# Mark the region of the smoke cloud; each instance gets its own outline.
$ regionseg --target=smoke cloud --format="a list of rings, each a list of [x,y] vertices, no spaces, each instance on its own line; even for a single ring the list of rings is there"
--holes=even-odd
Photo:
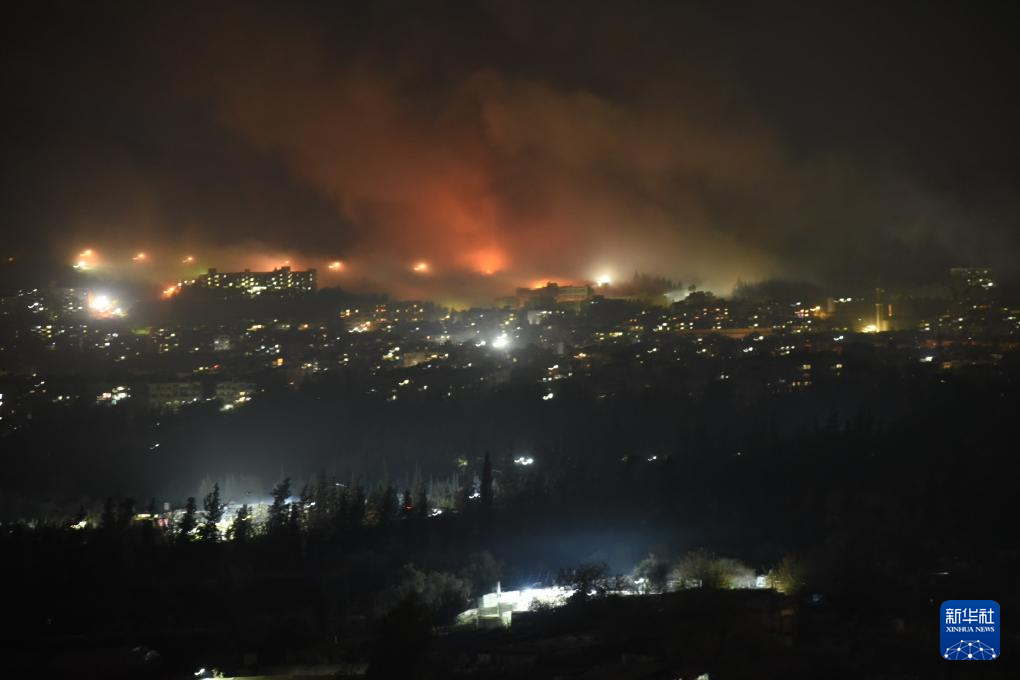
[[[74,149],[51,142],[29,166],[32,195],[45,200],[46,210],[20,205],[19,218],[47,222],[48,247],[68,258],[80,244],[131,241],[171,259],[196,251],[210,266],[317,266],[329,284],[412,296],[432,295],[479,301],[537,280],[588,280],[645,271],[726,292],[738,279],[793,278],[835,283],[916,280],[938,275],[952,263],[1014,248],[1011,235],[946,192],[935,191],[902,164],[815,143],[806,153],[738,69],[719,54],[729,46],[724,22],[700,9],[650,3],[624,11],[612,3],[383,3],[335,7],[216,3],[120,16],[113,47],[76,36],[78,48],[100,50],[73,69],[81,90],[60,74],[51,86],[84,130],[66,130]],[[342,272],[325,268],[334,259],[344,262]],[[108,80],[126,80],[129,96]]]

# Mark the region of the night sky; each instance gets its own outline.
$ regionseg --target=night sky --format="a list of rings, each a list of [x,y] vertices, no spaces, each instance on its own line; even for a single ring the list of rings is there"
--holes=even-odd
[[[6,13],[0,32],[3,255],[67,265],[83,247],[95,248],[113,264],[140,250],[153,254],[143,277],[168,280],[185,254],[196,254],[195,267],[315,266],[324,271],[322,284],[408,295],[487,296],[544,279],[581,280],[642,270],[727,292],[738,279],[788,278],[842,286],[928,283],[954,264],[995,266],[1006,277],[1016,274],[1020,142],[1016,133],[1017,90],[1011,68],[1018,52],[1006,3],[854,3],[460,2],[215,3],[33,2]],[[324,270],[333,259],[345,262],[342,273]],[[428,273],[412,271],[418,261],[429,262]]]

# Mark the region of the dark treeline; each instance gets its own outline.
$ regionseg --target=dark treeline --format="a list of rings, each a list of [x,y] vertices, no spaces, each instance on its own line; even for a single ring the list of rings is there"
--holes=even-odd
[[[500,453],[477,466],[479,487],[467,486],[454,508],[436,517],[422,485],[406,489],[389,482],[350,484],[328,471],[310,477],[308,484],[277,483],[266,518],[249,521],[246,508],[222,537],[206,520],[222,506],[218,495],[191,499],[170,527],[131,518],[146,507],[126,498],[110,498],[92,529],[73,530],[74,513],[34,526],[10,524],[3,526],[3,639],[16,648],[62,647],[83,640],[152,646],[173,662],[186,665],[211,656],[226,666],[255,651],[260,663],[347,658],[370,660],[389,630],[407,634],[407,620],[420,622],[424,636],[502,578],[508,588],[545,581],[565,566],[602,560],[615,572],[628,572],[646,552],[677,556],[701,546],[740,559],[762,573],[794,555],[805,567],[806,593],[820,593],[844,616],[925,616],[932,599],[984,584],[1007,584],[1018,551],[1014,535],[1006,530],[1011,480],[999,471],[1010,444],[1018,400],[1009,373],[997,381],[964,373],[895,378],[882,385],[899,404],[894,421],[862,409],[850,418],[813,419],[797,427],[777,428],[769,417],[745,418],[723,407],[727,395],[709,392],[683,446],[654,455],[643,440],[610,456],[600,446],[587,450],[553,439],[549,455],[524,468]],[[652,398],[638,403],[665,418]],[[1004,606],[1016,593],[996,594]]]

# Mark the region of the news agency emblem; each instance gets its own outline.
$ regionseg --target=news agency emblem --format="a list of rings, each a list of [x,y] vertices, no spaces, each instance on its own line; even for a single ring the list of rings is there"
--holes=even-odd
[[[940,612],[941,625],[940,652],[945,660],[994,660],[1000,655],[1000,609],[996,602],[989,600],[951,600],[943,603]]]

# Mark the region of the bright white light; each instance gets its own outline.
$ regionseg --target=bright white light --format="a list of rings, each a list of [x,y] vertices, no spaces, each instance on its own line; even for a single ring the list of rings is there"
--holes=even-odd
[[[548,393],[542,396],[542,400],[547,401],[551,400],[554,398],[554,394],[552,392],[548,392]]]
[[[514,459],[514,463],[518,465],[525,466],[529,466],[534,463],[534,459],[529,456],[520,456]]]
[[[89,307],[94,311],[103,314],[110,312],[113,306],[113,302],[109,296],[104,294],[100,294],[92,297],[89,301]]]
[[[611,277],[607,274],[603,274],[598,277],[596,281],[599,286],[607,286],[611,284]]]
[[[509,339],[505,332],[494,338],[491,344],[493,348],[498,349],[505,349],[509,344]]]

